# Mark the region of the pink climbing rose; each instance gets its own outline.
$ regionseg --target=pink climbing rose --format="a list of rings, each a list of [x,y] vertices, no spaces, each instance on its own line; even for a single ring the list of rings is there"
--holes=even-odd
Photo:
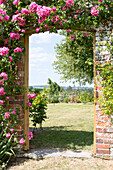
[[[28,135],[29,139],[30,141],[33,137],[33,133],[29,131],[28,132],[27,137]]]
[[[27,94],[28,98],[28,99],[32,99],[36,97],[37,96],[34,92],[33,94]]]
[[[29,8],[32,13],[36,13],[37,11],[38,6],[35,2],[31,2],[30,6],[29,7]]]
[[[9,100],[9,96],[6,96],[6,100]]]
[[[7,93],[4,92],[4,88],[2,86],[0,89],[0,95],[5,95]]]
[[[9,20],[9,16],[7,15],[5,15],[3,19],[6,21],[8,21]]]
[[[20,34],[18,33],[12,33],[11,31],[10,36],[11,39],[12,37],[14,41],[14,39],[19,39],[20,38]]]
[[[16,111],[14,110],[10,113],[15,114],[16,114]]]
[[[13,3],[13,5],[18,5],[19,1],[20,0],[14,0]]]
[[[19,141],[20,144],[24,144],[25,143],[25,139],[23,138],[22,137]]]
[[[10,133],[7,133],[6,136],[8,138],[10,138],[11,134],[10,136]]]
[[[25,102],[27,103],[30,108],[32,104],[29,102]]]
[[[8,79],[8,75],[4,72],[3,71],[0,75],[1,78],[2,76],[4,80],[7,80]]]
[[[3,80],[0,80],[0,85],[3,85]]]
[[[99,12],[98,8],[97,10],[97,5],[96,7],[92,7],[91,10],[91,14],[94,16],[98,16]]]
[[[13,60],[13,59],[10,55],[9,58],[10,59],[9,62],[12,62]]]
[[[19,47],[15,48],[14,51],[16,53],[24,51]]]
[[[0,100],[0,104],[3,105],[3,100]]]
[[[3,47],[1,48],[0,49],[0,55],[2,55],[3,56],[8,54],[9,52],[9,48],[7,47]]]
[[[68,33],[72,30],[70,29],[68,29],[67,32]]]
[[[9,130],[12,132],[14,132],[14,129],[12,128]]]
[[[71,37],[71,38],[73,41],[75,37],[74,33]]]
[[[4,119],[9,119],[10,117],[10,112],[6,112],[4,116],[6,118]]]
[[[25,16],[26,15],[30,14],[30,11],[28,9],[24,8],[21,10],[21,14],[22,12]]]
[[[72,0],[66,0],[66,6],[69,7],[71,6],[69,5],[74,5],[74,1]]]

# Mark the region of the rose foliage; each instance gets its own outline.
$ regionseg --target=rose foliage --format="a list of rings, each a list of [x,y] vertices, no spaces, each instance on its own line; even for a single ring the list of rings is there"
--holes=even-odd
[[[24,137],[18,139],[16,130],[16,126],[21,125],[19,120],[20,116],[20,110],[26,108],[22,105],[19,107],[11,107],[10,103],[14,101],[14,97],[12,96],[23,94],[26,89],[18,84],[21,82],[19,75],[18,76],[17,64],[20,60],[23,55],[24,57],[25,49],[22,39],[29,30],[34,30],[34,33],[44,32],[46,31],[53,32],[57,32],[58,29],[73,29],[77,28],[81,30],[85,28],[86,30],[86,36],[89,31],[94,31],[98,28],[103,28],[113,16],[113,4],[112,0],[91,0],[93,1],[87,0],[51,0],[44,1],[46,0],[36,0],[32,2],[31,0],[23,0],[25,1],[17,0],[0,0],[0,130],[1,134],[0,138],[0,153],[2,153],[0,160],[1,165],[3,162],[7,163],[7,156],[9,159],[11,155],[14,154],[13,151],[14,147],[19,143],[23,145],[25,141]],[[76,37],[70,33],[69,34],[72,40]],[[29,138],[31,139],[32,137],[31,133],[28,133]],[[9,147],[8,152],[6,152]]]

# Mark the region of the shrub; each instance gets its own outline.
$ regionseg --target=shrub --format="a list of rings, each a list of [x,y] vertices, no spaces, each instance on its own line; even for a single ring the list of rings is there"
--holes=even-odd
[[[44,120],[48,117],[46,115],[47,105],[47,98],[46,94],[47,90],[45,88],[42,93],[38,93],[35,99],[33,100],[32,105],[30,108],[30,118],[32,118],[31,121],[33,122],[33,126],[37,127],[35,126],[38,124],[40,124],[40,128],[42,128],[42,121],[46,121]]]

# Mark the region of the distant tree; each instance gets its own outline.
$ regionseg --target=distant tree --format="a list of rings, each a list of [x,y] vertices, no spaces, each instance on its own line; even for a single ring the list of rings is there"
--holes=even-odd
[[[59,95],[64,89],[64,88],[59,86],[56,82],[52,82],[52,81],[49,77],[48,80],[49,87],[48,91],[50,102],[57,103],[55,102],[59,102]]]
[[[70,86],[65,90],[69,93],[72,92],[72,87]]]
[[[73,79],[81,84],[85,84],[87,83],[85,82],[92,83],[93,79],[93,37],[91,33],[89,33],[89,37],[86,33],[75,31],[70,31],[72,32],[70,33],[75,35],[73,41],[71,38],[67,32],[68,31],[61,31],[60,34],[65,36],[65,38],[59,43],[61,44],[57,44],[55,48],[57,61],[54,61],[53,66],[57,73],[61,74],[61,79],[65,81],[72,80],[74,80]]]

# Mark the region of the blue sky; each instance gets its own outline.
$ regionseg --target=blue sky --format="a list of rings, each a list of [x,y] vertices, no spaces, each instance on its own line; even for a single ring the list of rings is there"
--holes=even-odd
[[[67,82],[61,82],[60,77],[62,76],[59,74],[54,72],[56,71],[53,68],[52,64],[56,59],[55,54],[56,54],[54,50],[54,46],[61,41],[64,37],[58,34],[53,33],[45,32],[46,33],[34,34],[29,37],[29,84],[30,86],[35,85],[43,85],[47,84],[48,77],[49,78],[53,81],[57,82],[59,85],[64,86],[69,86],[69,85],[73,86],[73,83]],[[78,83],[76,83],[75,86],[78,86]],[[87,86],[89,86],[88,83]]]

